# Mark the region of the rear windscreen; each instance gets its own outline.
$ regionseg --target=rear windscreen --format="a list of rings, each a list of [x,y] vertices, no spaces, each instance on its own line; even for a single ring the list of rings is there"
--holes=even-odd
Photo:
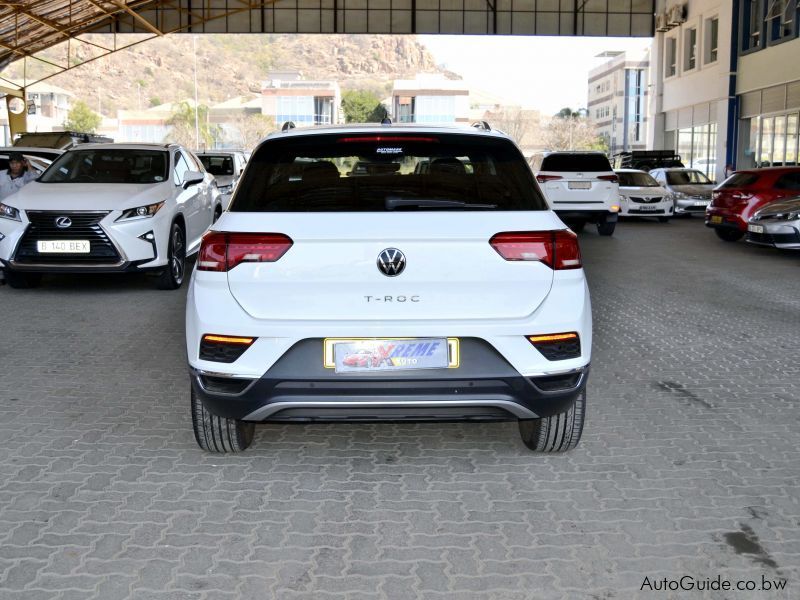
[[[216,176],[227,176],[235,174],[234,173],[233,157],[229,155],[199,155],[198,157],[208,172]]]
[[[734,173],[719,186],[719,189],[738,188],[747,187],[753,185],[758,181],[759,177],[758,175],[750,173]]]
[[[658,182],[653,177],[646,173],[642,172],[619,172],[618,170],[617,174],[619,181],[619,185],[622,187],[659,187]]]
[[[467,209],[514,211],[548,209],[534,181],[531,172],[519,150],[507,140],[457,134],[355,134],[343,133],[291,137],[265,142],[253,155],[238,188],[230,210],[234,212],[340,212],[400,210]]]
[[[683,171],[666,171],[666,182],[670,185],[711,184],[712,183],[701,171],[688,170]]]
[[[585,153],[587,154],[576,153],[560,154],[556,153],[545,156],[542,162],[541,171],[570,172],[607,172],[612,170],[609,161],[604,155],[596,153]]]

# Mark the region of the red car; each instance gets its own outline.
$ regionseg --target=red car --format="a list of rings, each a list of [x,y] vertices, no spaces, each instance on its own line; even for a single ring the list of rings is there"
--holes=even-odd
[[[735,242],[746,234],[748,221],[754,213],[765,205],[779,199],[797,196],[800,179],[800,167],[774,167],[737,171],[713,190],[711,203],[706,210],[705,225],[714,229],[719,238],[725,241]]]
[[[375,367],[379,365],[381,361],[381,358],[370,350],[360,350],[357,352],[346,356],[343,360],[343,365],[350,367]]]

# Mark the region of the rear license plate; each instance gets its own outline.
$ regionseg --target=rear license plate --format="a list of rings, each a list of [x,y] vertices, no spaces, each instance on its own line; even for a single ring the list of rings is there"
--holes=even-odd
[[[724,221],[723,220],[722,216],[711,216],[710,221],[710,223],[715,224],[720,224]]]
[[[37,240],[37,249],[39,253],[65,253],[69,254],[90,253],[90,242],[87,240]]]
[[[749,224],[748,225],[748,230],[749,232],[761,234],[764,233],[764,227],[759,225]]]
[[[458,367],[458,340],[454,338],[404,338],[400,339],[326,339],[324,343],[324,367],[334,368],[336,373],[375,372],[421,369],[454,368]]]
[[[592,185],[590,181],[568,181],[568,189],[591,189]]]

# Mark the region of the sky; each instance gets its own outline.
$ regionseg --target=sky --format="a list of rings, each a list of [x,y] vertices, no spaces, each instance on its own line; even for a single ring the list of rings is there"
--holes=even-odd
[[[438,36],[419,36],[418,40],[428,48],[438,64],[461,75],[473,88],[494,94],[527,108],[539,109],[543,114],[554,114],[564,107],[581,108],[587,105],[588,72],[606,60],[595,58],[597,54],[609,50],[633,50],[650,46],[650,38],[619,38],[516,36]]]

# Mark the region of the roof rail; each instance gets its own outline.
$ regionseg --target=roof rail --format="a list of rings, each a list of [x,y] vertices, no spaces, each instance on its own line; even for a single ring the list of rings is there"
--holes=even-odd
[[[484,120],[473,122],[471,126],[475,128],[484,130],[485,131],[492,131],[491,127],[487,121]]]
[[[291,121],[285,121],[281,128],[281,131],[285,132],[290,130],[296,128],[295,122]]]
[[[381,120],[381,125],[391,125],[392,123],[392,121],[390,117],[388,115]]]

